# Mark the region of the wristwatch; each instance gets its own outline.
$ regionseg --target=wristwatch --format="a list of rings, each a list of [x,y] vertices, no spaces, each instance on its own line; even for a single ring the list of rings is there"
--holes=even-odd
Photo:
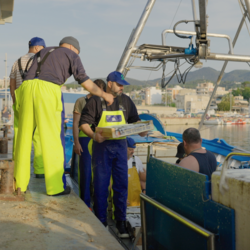
[[[142,192],[146,191],[146,189],[142,189]]]

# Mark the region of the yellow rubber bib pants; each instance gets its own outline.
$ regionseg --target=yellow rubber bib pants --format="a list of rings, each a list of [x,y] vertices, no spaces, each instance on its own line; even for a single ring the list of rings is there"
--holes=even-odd
[[[36,128],[34,132],[33,138],[34,152],[34,163],[33,165],[35,174],[44,174],[43,162],[42,155],[41,147],[38,129]],[[19,113],[16,108],[16,103],[14,103],[12,107],[13,107],[14,115],[14,128],[13,147],[12,158],[15,162],[15,153],[17,136],[18,132],[19,114]],[[17,95],[18,91],[17,92],[16,90],[15,95]]]
[[[63,191],[66,187],[66,180],[64,174],[64,133],[63,125],[64,119],[63,100],[60,86],[53,83],[37,79],[24,81],[20,87],[16,90],[18,92],[16,101],[19,117],[18,132],[16,144],[15,159],[15,167],[14,176],[16,180],[16,188],[20,187],[22,192],[26,191],[30,177],[30,160],[31,146],[33,131],[38,128],[41,144],[41,148],[44,167],[45,179],[47,194],[50,195],[57,194]]]
[[[129,205],[127,206],[140,206],[140,199],[141,187],[140,182],[139,175],[137,171],[136,164],[134,156],[133,157],[133,161],[132,168],[129,168],[128,171],[128,197]]]

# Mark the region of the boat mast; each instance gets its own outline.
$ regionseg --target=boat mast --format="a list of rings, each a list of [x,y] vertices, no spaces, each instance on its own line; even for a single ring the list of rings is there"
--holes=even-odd
[[[151,12],[156,1],[157,0],[148,0],[148,1],[141,16],[139,21],[136,27],[132,32],[121,58],[119,63],[118,64],[116,71],[122,72],[125,77],[129,69],[126,69],[128,62],[132,53],[135,49],[135,47],[143,29]]]
[[[212,101],[212,100],[216,93],[218,87],[224,74],[226,68],[228,63],[228,61],[225,61],[221,70],[220,74],[218,78],[215,86],[209,101],[205,111],[202,117],[201,121],[199,125],[199,131],[202,127],[205,119],[206,113],[207,113]],[[246,9],[245,12],[240,23],[237,31],[235,35],[234,39],[232,43],[233,47],[234,47],[236,43],[241,30],[243,25],[245,21],[245,17],[247,16],[250,22],[249,16],[247,15],[250,15]],[[244,0],[246,1],[248,0]]]

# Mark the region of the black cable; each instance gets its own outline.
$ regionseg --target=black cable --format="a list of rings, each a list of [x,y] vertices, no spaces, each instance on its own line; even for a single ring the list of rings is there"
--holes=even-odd
[[[174,33],[177,37],[185,39],[189,39],[193,36],[186,36],[177,34],[175,30],[177,25],[181,23],[186,23],[187,24],[189,22],[195,22],[195,20],[182,20],[178,22],[174,25],[173,30]]]

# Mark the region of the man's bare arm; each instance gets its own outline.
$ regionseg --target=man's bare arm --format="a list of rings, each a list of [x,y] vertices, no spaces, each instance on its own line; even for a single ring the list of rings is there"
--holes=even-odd
[[[16,80],[11,78],[10,79],[10,91],[13,102],[14,104],[15,102],[15,96],[16,84]]]
[[[82,124],[80,127],[80,128],[86,135],[99,143],[101,143],[106,140],[106,138],[102,136],[102,132],[103,131],[94,133],[91,128],[88,124]]]
[[[196,157],[194,157],[190,155],[191,156],[188,156],[182,159],[179,164],[176,164],[187,169],[192,170],[198,172],[199,172],[199,165],[196,159],[194,158]]]
[[[74,112],[73,115],[73,129],[74,145],[75,143],[74,148],[74,152],[79,155],[81,155],[81,152],[83,152],[81,146],[79,142],[79,130],[78,125],[79,127],[80,116],[82,116],[78,113]]]
[[[105,92],[98,87],[92,80],[89,79],[85,81],[86,82],[81,83],[81,86],[87,90],[93,95],[101,97],[110,105],[113,103],[114,99],[113,95],[110,94]]]

